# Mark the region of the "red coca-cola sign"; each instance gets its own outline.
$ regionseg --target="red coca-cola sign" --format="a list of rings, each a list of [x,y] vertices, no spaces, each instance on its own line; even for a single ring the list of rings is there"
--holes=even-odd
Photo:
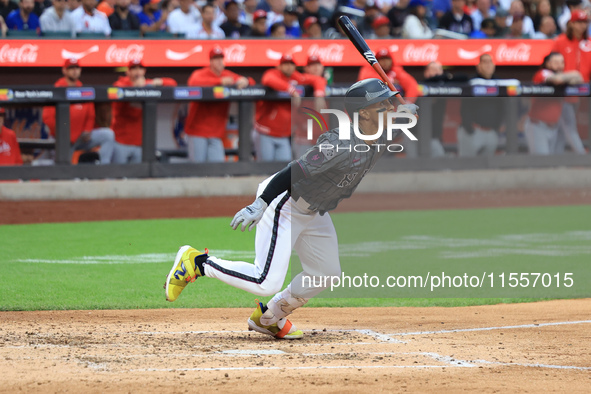
[[[411,43],[405,46],[403,50],[403,62],[413,63],[426,64],[438,60],[439,54],[439,44],[428,43],[421,45],[416,45]]]
[[[224,58],[225,62],[230,63],[243,63],[245,60],[247,47],[248,46],[236,43],[229,46],[224,49]]]
[[[111,44],[107,49],[105,55],[105,59],[107,63],[127,63],[133,60],[142,60],[144,56],[144,45],[134,44],[128,45],[120,48],[117,44]]]
[[[123,65],[140,58],[147,67],[203,67],[209,65],[208,53],[216,45],[221,45],[225,51],[226,61],[230,66],[251,67],[275,67],[283,54],[290,53],[298,65],[304,64],[310,55],[318,56],[326,67],[358,67],[367,63],[349,40],[251,40],[247,39],[216,41],[200,40],[57,40],[46,39],[33,41],[16,39],[0,40],[0,67],[16,66],[49,67],[62,67],[64,59],[73,58],[80,60],[83,67],[108,67]],[[490,53],[497,64],[505,66],[539,65],[545,54],[550,52],[554,44],[553,40],[511,40],[493,39],[475,40],[368,40],[369,47],[374,51],[385,47],[389,49],[397,66],[423,66],[432,61],[440,61],[443,65],[472,66],[477,65],[480,54]],[[584,50],[589,50],[588,46],[583,46]]]
[[[27,43],[19,46],[13,46],[9,44],[5,44],[0,47],[0,63],[30,63],[34,64],[37,60],[39,46],[37,45]]]
[[[323,63],[336,62],[338,63],[343,61],[344,54],[345,50],[345,45],[338,43],[324,45],[314,44],[310,45],[307,52],[309,56],[318,56]]]
[[[531,52],[531,45],[524,43],[519,43],[515,45],[508,45],[503,43],[498,46],[496,53],[496,63],[522,63],[526,64],[530,60]]]

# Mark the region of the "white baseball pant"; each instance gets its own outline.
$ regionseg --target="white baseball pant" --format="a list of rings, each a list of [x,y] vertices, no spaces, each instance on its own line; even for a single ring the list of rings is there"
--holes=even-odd
[[[239,261],[231,261],[211,256],[204,265],[206,276],[216,278],[232,286],[260,296],[270,296],[276,293],[274,300],[282,299],[291,304],[290,311],[306,303],[308,299],[322,292],[326,287],[309,287],[310,282],[320,284],[321,280],[313,281],[306,281],[306,287],[303,283],[303,277],[340,276],[341,272],[338,251],[338,243],[336,231],[328,213],[322,216],[307,209],[307,203],[301,199],[296,201],[285,192],[272,201],[256,228],[255,245],[255,264]],[[294,277],[289,286],[280,293],[289,265],[290,257],[293,249],[298,253],[304,271]],[[257,196],[261,194],[271,177],[259,185]]]

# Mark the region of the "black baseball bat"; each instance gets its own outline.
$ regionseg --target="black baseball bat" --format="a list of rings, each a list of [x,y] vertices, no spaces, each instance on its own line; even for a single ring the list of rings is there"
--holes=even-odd
[[[392,91],[398,91],[394,86],[377,60],[374,53],[370,48],[355,26],[348,17],[344,15],[339,17],[337,22],[352,43],[358,51],[373,68]],[[396,96],[402,105],[406,103],[399,93]]]

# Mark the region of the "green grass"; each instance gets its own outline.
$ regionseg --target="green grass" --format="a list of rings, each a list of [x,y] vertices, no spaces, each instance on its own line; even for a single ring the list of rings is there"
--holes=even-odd
[[[123,221],[0,226],[1,251],[0,256],[0,310],[87,309],[181,308],[206,307],[251,307],[255,296],[209,278],[203,278],[188,287],[175,303],[165,302],[162,286],[172,263],[171,259],[180,245],[190,244],[198,248],[208,247],[213,255],[218,251],[243,251],[247,254],[253,250],[254,234],[231,231],[228,218]],[[450,272],[476,270],[514,271],[519,270],[576,270],[576,287],[568,293],[553,293],[544,288],[535,294],[514,292],[489,292],[486,297],[465,290],[442,294],[449,298],[429,298],[420,292],[399,294],[389,289],[374,293],[331,293],[326,295],[339,298],[314,298],[310,306],[454,306],[529,301],[533,299],[588,296],[590,278],[586,269],[591,258],[585,233],[590,229],[591,206],[573,207],[518,208],[502,209],[354,213],[332,215],[341,246],[349,247],[364,242],[378,242],[378,247],[372,244],[357,257],[346,253],[341,257],[343,271],[351,275],[363,272],[384,276],[420,272],[424,269]],[[504,235],[545,233],[547,237],[538,242],[529,238],[504,241],[516,247],[471,244],[461,245],[466,240],[503,240]],[[484,254],[474,258],[458,257],[458,252]],[[157,261],[142,262],[136,255],[156,255],[147,258]],[[557,255],[537,254],[536,250],[556,251]],[[124,259],[131,259],[123,264],[106,264]],[[411,248],[407,245],[429,245],[423,248]],[[50,260],[51,264],[25,260]],[[98,258],[101,264],[80,264],[94,261]],[[370,298],[343,298],[354,295]],[[252,261],[252,257],[245,255],[244,261]],[[487,249],[498,250],[489,256]]]

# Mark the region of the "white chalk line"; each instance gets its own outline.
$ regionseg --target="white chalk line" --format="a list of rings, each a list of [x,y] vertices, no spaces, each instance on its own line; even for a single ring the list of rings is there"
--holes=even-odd
[[[385,369],[392,368],[397,369],[412,368],[416,369],[439,368],[460,367],[462,366],[440,365],[420,365],[398,366],[366,365],[342,365],[338,366],[311,366],[289,367],[223,367],[201,368],[185,368],[163,369],[154,368],[138,369],[132,369],[127,372],[173,372],[180,371],[178,372],[201,371],[233,371],[256,370],[298,370],[321,369]]]
[[[559,322],[539,323],[520,325],[505,326],[491,327],[469,328],[463,329],[454,329],[431,331],[424,331],[410,332],[398,333],[384,334],[390,336],[398,336],[421,335],[443,334],[446,333],[471,332],[486,331],[508,329],[530,328],[534,328],[550,326],[568,325],[583,324],[587,324],[591,323],[591,320],[586,320],[582,321],[571,321]]]
[[[485,239],[473,238],[451,238],[439,236],[411,235],[388,241],[361,242],[339,245],[339,255],[343,257],[366,257],[370,254],[401,250],[415,250],[442,249],[439,253],[439,257],[443,259],[458,259],[492,257],[511,255],[560,256],[569,256],[591,254],[591,247],[584,245],[572,245],[573,242],[591,241],[591,231],[571,231],[562,233],[535,233],[499,235]],[[66,259],[18,259],[12,261],[22,263],[65,264],[138,264],[171,262],[174,258],[175,253],[149,253],[136,255],[111,255],[74,257]],[[253,250],[216,250],[212,251],[214,256],[226,259],[252,260],[255,256]],[[475,250],[466,250],[466,248],[478,248]]]

